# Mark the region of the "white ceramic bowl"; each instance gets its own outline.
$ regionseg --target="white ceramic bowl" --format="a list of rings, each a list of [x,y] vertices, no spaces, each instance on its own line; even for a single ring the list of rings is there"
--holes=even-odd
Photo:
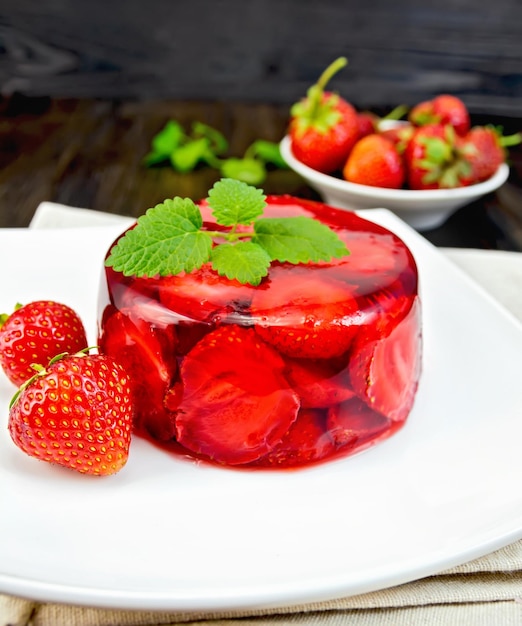
[[[382,208],[389,209],[404,221],[417,230],[426,230],[440,226],[453,213],[459,208],[476,200],[480,197],[497,189],[508,179],[509,167],[503,163],[491,178],[478,184],[451,189],[424,190],[386,189],[352,183],[314,170],[296,159],[292,152],[290,139],[287,135],[280,143],[281,154],[289,166],[306,180],[308,184],[320,194],[325,203],[338,208],[354,210],[361,209]]]

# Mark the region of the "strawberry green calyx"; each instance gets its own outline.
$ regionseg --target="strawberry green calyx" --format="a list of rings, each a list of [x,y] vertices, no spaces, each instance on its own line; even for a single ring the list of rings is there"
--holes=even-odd
[[[317,82],[308,89],[306,98],[294,104],[291,109],[291,116],[296,120],[300,133],[311,127],[320,132],[325,133],[341,120],[341,113],[336,109],[340,97],[336,94],[330,94],[328,99],[323,98],[325,87],[333,76],[341,69],[346,66],[348,62],[345,57],[339,57],[324,70]]]
[[[31,368],[35,372],[33,376],[29,378],[20,386],[11,399],[9,406],[9,410],[13,407],[27,387],[28,387],[37,379],[46,375],[49,367],[50,367],[55,363],[71,355],[69,352],[61,352],[50,359],[46,366],[36,363],[31,363]],[[98,346],[93,346],[82,349],[75,353],[74,356],[88,356],[91,349],[96,349]]]
[[[415,165],[426,171],[422,179],[424,184],[438,183],[441,188],[453,188],[460,185],[460,181],[471,174],[471,167],[466,158],[466,150],[474,150],[470,145],[463,148],[458,148],[455,140],[456,134],[454,128],[447,124],[444,128],[444,136],[424,136],[419,139],[419,143],[424,146],[424,157],[415,161]]]
[[[496,133],[498,142],[502,148],[507,148],[512,147],[518,145],[522,142],[522,133],[519,132],[511,135],[503,135],[503,127],[498,127],[486,126],[486,128],[490,128]]]
[[[2,327],[9,318],[11,314],[5,313],[1,313],[0,316],[0,328]],[[19,303],[17,303],[14,308],[14,309],[13,313],[20,309],[23,305]]]
[[[124,275],[141,277],[170,276],[199,269],[207,263],[220,275],[244,284],[258,285],[267,274],[272,262],[314,263],[343,257],[350,253],[335,232],[317,220],[302,216],[283,218],[263,218],[266,197],[261,190],[234,179],[220,179],[208,193],[208,202],[219,230],[205,229],[200,208],[190,199],[176,197],[150,209],[138,219],[137,225],[123,236],[111,250],[105,264]]]

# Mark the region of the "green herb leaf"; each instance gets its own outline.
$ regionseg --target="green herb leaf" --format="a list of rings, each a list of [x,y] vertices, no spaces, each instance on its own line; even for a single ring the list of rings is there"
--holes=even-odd
[[[239,224],[246,225],[250,224],[264,212],[266,197],[261,190],[253,187],[241,181],[229,178],[224,178],[214,184],[213,188],[209,192],[208,202],[218,223],[225,226],[235,226]]]
[[[218,131],[212,127],[201,122],[196,121],[192,125],[192,132],[195,137],[204,137],[208,139],[210,143],[210,147],[215,154],[221,154],[228,149],[228,143],[224,136]]]
[[[279,168],[288,168],[288,166],[281,154],[279,144],[264,140],[256,140],[246,150],[245,156],[252,157],[257,157],[266,163],[271,164]]]
[[[191,199],[176,197],[148,210],[138,221],[136,226],[125,234],[112,249],[106,265],[126,275],[143,276],[174,275],[183,271],[188,272],[200,267],[209,260],[212,244],[212,235],[201,230],[202,222],[201,212]]]
[[[155,135],[152,141],[152,151],[145,156],[144,160],[145,166],[151,166],[164,161],[168,161],[173,151],[177,149],[182,144],[185,139],[185,134],[181,125],[177,121],[169,120],[160,132]]]
[[[266,170],[264,164],[260,161],[250,158],[245,158],[241,159],[237,158],[230,158],[222,161],[220,168],[222,175],[228,178],[239,180],[251,185],[258,185],[263,183],[266,178]]]
[[[173,151],[170,157],[171,163],[174,169],[182,173],[186,173],[193,170],[200,161],[207,161],[211,152],[207,138],[201,138],[196,140],[192,140],[177,148]]]
[[[271,261],[270,257],[262,247],[254,243],[247,241],[241,241],[234,244],[229,243],[221,244],[212,249],[211,258],[212,268],[221,275],[231,279],[235,279],[244,284],[248,283],[255,286],[259,284],[263,277],[267,275]]]
[[[227,227],[216,230],[203,230],[202,212],[191,199],[176,197],[148,210],[138,221],[135,227],[127,231],[111,250],[106,265],[126,275],[154,277],[190,272],[210,261],[213,268],[219,274],[246,284],[258,285],[267,274],[270,263],[274,260],[296,264],[331,260],[348,254],[346,247],[335,232],[320,222],[304,216],[284,218],[262,218],[266,197],[261,190],[234,179],[225,178],[217,182],[210,191],[208,202],[219,225]],[[251,228],[238,228],[239,224]]]
[[[336,233],[325,225],[311,218],[303,216],[288,218],[261,218],[254,223],[255,234],[251,241],[258,244],[266,250],[272,260],[283,262],[289,262],[294,264],[311,262],[328,261],[333,257],[338,258],[350,254],[345,245],[339,238]]]
[[[162,130],[152,139],[152,147],[154,152],[162,153],[168,156],[185,138],[185,134],[181,125],[177,122],[173,120],[169,120]]]

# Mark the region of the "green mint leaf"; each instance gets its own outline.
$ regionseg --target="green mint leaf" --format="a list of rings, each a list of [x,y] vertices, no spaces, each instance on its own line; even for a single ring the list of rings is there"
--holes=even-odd
[[[278,144],[264,140],[257,140],[252,143],[246,151],[245,156],[257,157],[266,163],[271,164],[281,169],[288,168],[286,161],[283,158]]]
[[[157,152],[149,152],[143,159],[143,163],[146,167],[150,167],[168,160],[169,157],[164,155],[163,153]]]
[[[200,210],[191,199],[176,197],[152,208],[139,218],[136,226],[122,237],[112,249],[105,264],[126,275],[143,276],[151,277],[156,276],[174,275],[183,271],[189,272],[200,267],[209,260],[212,247],[212,235],[201,230],[202,218]]]
[[[244,284],[259,285],[263,277],[267,275],[271,260],[266,251],[260,246],[254,243],[247,241],[241,241],[233,244],[225,243],[214,247],[211,253],[211,258],[212,268],[221,275],[225,276],[229,279],[235,279]]]
[[[266,250],[272,260],[294,264],[323,261],[329,261],[332,257],[337,258],[350,254],[345,244],[341,241],[336,233],[325,225],[311,218],[302,216],[287,218],[261,218],[254,223],[255,234],[251,241],[260,245]]]
[[[172,152],[174,150],[185,140],[185,134],[183,128],[179,123],[173,120],[169,120],[162,130],[153,137],[152,142],[152,152],[158,154],[163,154],[165,158],[168,158]]]
[[[229,158],[222,162],[220,169],[223,176],[239,180],[251,185],[258,185],[263,183],[266,178],[266,170],[263,163],[253,158],[245,158],[241,159],[237,158]]]
[[[192,140],[177,148],[173,151],[170,157],[171,163],[174,169],[182,173],[193,171],[200,161],[206,161],[210,151],[208,141],[206,138],[201,138],[196,140]]]
[[[225,226],[235,226],[239,224],[246,225],[250,224],[264,212],[266,197],[261,190],[253,187],[241,181],[229,178],[224,178],[214,184],[208,195],[208,203],[212,210],[215,218],[218,223]]]
[[[217,130],[201,122],[195,121],[192,126],[192,132],[194,137],[204,137],[208,139],[210,143],[210,147],[215,154],[223,154],[228,148],[228,143],[224,136]]]

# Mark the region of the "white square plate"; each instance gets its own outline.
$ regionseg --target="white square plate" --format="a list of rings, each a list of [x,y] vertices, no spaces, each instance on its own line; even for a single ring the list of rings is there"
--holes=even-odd
[[[390,439],[361,454],[309,469],[281,472],[226,470],[178,459],[135,437],[128,464],[118,475],[103,479],[87,477],[25,457],[12,443],[7,430],[8,402],[15,389],[0,372],[0,591],[39,600],[108,607],[190,611],[288,606],[377,590],[426,576],[482,555],[522,537],[522,492],[520,488],[522,425],[522,327],[488,295],[425,240],[388,211],[360,212],[396,232],[410,247],[418,262],[423,300],[424,368],[415,406],[405,427]],[[122,227],[33,230],[0,230],[0,311],[10,312],[15,304],[46,297],[60,300],[78,310],[89,330],[91,343],[95,338],[98,283],[105,251]]]

